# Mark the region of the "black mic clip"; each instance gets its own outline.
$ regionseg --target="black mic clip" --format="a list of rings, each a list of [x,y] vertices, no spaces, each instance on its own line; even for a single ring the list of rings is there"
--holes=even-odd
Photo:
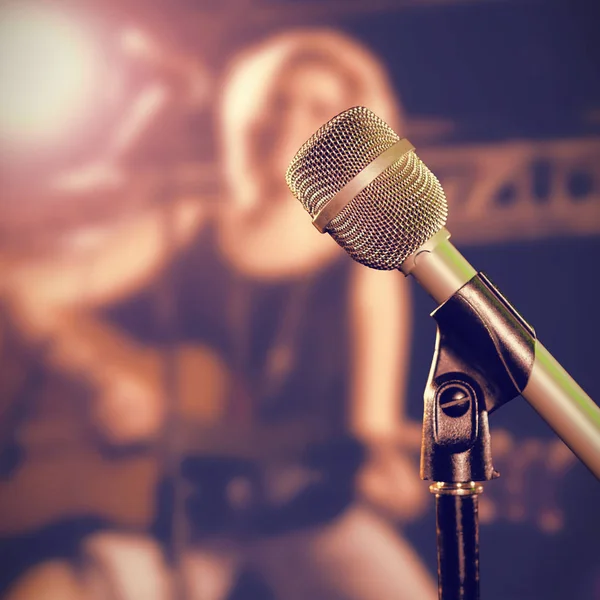
[[[488,414],[519,395],[526,385],[534,362],[535,332],[482,273],[478,273],[431,314],[438,324],[435,353],[424,396],[423,434],[421,452],[421,479],[454,483],[492,480],[499,475],[494,469],[492,464]]]

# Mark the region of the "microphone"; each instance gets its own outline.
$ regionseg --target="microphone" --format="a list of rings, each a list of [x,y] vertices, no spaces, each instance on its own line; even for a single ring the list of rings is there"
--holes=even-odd
[[[286,181],[291,191],[312,217],[314,226],[322,233],[329,233],[354,260],[369,267],[382,270],[400,269],[406,276],[412,275],[436,302],[441,306],[479,274],[449,241],[450,234],[445,227],[448,211],[444,192],[437,178],[418,157],[411,142],[401,138],[382,120],[366,108],[358,106],[341,113],[324,125],[303,144],[288,167]],[[600,409],[536,338],[534,342],[534,354],[523,378],[512,378],[516,388],[590,470],[600,479]],[[501,329],[495,332],[500,346],[511,346],[510,331]],[[494,288],[497,295],[533,335],[532,330]]]

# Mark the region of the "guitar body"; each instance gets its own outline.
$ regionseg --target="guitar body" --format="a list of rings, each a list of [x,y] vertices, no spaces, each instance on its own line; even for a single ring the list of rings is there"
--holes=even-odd
[[[258,504],[271,502],[278,507],[304,481],[329,480],[326,470],[340,469],[338,464],[326,465],[327,460],[339,461],[340,443],[347,444],[350,453],[356,453],[356,444],[349,440],[329,440],[326,431],[319,431],[318,424],[296,421],[279,426],[228,421],[226,408],[228,395],[232,393],[232,380],[223,362],[208,347],[182,346],[173,357],[178,383],[172,394],[165,387],[165,369],[172,356],[146,348],[135,349],[127,365],[124,351],[119,358],[120,365],[153,388],[163,389],[162,406],[149,408],[159,412],[160,418],[150,420],[161,424],[166,416],[168,427],[155,429],[144,444],[128,444],[123,429],[119,429],[118,445],[111,424],[128,419],[127,409],[114,398],[114,406],[104,406],[105,420],[99,419],[82,408],[83,389],[72,383],[52,378],[44,384],[31,417],[21,425],[18,438],[25,459],[6,480],[0,482],[0,536],[14,535],[76,516],[94,515],[120,526],[144,530],[153,523],[157,510],[157,488],[170,475],[164,471],[175,450],[183,462],[187,488],[197,506],[198,528],[212,528],[217,521],[225,522],[225,516],[216,518],[214,508],[206,525],[201,524],[202,506],[223,507],[223,515],[231,514],[233,502],[238,513],[262,512]],[[246,491],[232,492],[231,481]],[[236,495],[246,494],[246,500],[235,500]],[[92,407],[96,400],[93,396],[89,402]],[[195,494],[194,489],[202,490],[202,494]]]

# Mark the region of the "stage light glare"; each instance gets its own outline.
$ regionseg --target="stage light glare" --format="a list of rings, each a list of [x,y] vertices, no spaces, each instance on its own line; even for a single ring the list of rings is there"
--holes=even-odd
[[[84,25],[49,6],[16,2],[0,7],[0,140],[3,145],[24,146],[54,144],[61,141],[61,136],[73,135],[73,129],[81,126],[84,113],[91,108],[100,69],[100,55]]]

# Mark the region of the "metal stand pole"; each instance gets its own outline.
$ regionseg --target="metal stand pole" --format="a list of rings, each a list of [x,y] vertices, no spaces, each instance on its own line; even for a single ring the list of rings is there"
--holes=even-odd
[[[439,482],[430,486],[430,492],[436,495],[436,521],[439,600],[479,600],[479,533],[478,510],[478,494],[483,491],[483,486],[474,482],[466,484],[456,484]]]

